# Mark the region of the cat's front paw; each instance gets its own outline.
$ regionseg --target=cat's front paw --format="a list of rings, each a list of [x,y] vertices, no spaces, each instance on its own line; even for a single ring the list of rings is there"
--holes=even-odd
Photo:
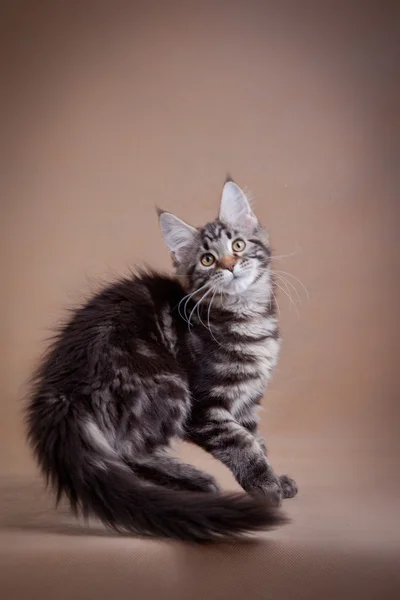
[[[293,498],[298,492],[297,484],[296,483],[293,479],[286,475],[281,475],[279,479],[280,479],[280,482],[282,490],[282,495],[284,499]]]
[[[266,497],[270,500],[272,504],[278,507],[281,505],[283,496],[281,484],[280,479],[276,477],[276,478],[265,481],[259,482],[250,486],[247,486],[246,491],[251,494],[262,495]]]

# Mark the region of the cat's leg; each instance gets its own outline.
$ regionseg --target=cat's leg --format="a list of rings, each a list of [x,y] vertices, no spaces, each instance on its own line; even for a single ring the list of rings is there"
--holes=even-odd
[[[239,422],[243,427],[253,435],[260,445],[266,457],[267,455],[267,447],[264,439],[258,429],[259,418],[255,409],[251,409],[243,415],[239,420]],[[282,489],[282,497],[285,499],[292,498],[297,495],[298,489],[295,480],[287,475],[281,475],[279,477]]]
[[[265,494],[272,497],[278,505],[283,497],[282,485],[279,477],[275,474],[267,457],[263,446],[250,431],[236,421],[227,410],[219,408],[211,408],[204,416],[203,420],[190,424],[189,439],[203,448],[226,465],[231,470],[239,484],[249,493]]]
[[[219,492],[219,486],[212,476],[188,464],[184,463],[162,451],[147,455],[148,456],[125,459],[125,461],[140,478],[151,483],[173,489],[203,492]]]
[[[238,419],[239,424],[241,425],[255,437],[259,443],[265,455],[267,455],[267,448],[265,440],[261,434],[258,429],[259,420],[258,416],[255,411],[248,411]]]
[[[178,368],[174,371],[170,357],[159,354],[156,366],[152,365],[153,373],[148,373],[142,380],[134,379],[135,387],[132,395],[133,385],[124,372],[125,380],[119,395],[124,399],[119,406],[120,417],[116,438],[117,451],[127,466],[142,480],[146,482],[174,489],[202,492],[217,492],[218,485],[212,476],[204,473],[192,466],[181,462],[167,453],[171,440],[183,435],[185,422],[189,414],[191,398],[187,383]],[[147,366],[143,364],[142,371]],[[122,395],[126,388],[126,394]]]

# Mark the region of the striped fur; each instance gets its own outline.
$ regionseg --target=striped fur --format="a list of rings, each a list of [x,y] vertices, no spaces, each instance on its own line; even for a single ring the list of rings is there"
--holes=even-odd
[[[203,541],[274,526],[285,521],[277,508],[282,498],[296,495],[296,485],[289,477],[275,475],[267,457],[266,447],[258,432],[257,408],[278,356],[279,338],[267,236],[245,206],[244,226],[219,219],[200,229],[191,228],[171,215],[163,224],[177,270],[177,279],[154,273],[141,273],[108,286],[73,314],[72,318],[61,328],[35,376],[27,413],[28,435],[43,473],[55,488],[58,498],[66,494],[74,510],[94,515],[113,528],[189,540]],[[169,456],[168,448],[173,438],[186,439],[201,446],[229,467],[247,494],[221,494],[213,477]],[[230,221],[242,207],[238,198],[234,198],[235,209],[224,207]],[[203,253],[213,253],[216,264],[208,268],[202,264]],[[246,247],[235,253],[232,244],[238,238]]]

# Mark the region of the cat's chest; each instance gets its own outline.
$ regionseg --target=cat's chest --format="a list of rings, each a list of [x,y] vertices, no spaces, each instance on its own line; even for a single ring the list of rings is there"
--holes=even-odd
[[[264,392],[266,385],[279,354],[279,343],[276,319],[255,319],[251,322],[233,323],[228,326],[214,327],[213,336],[208,339],[204,336],[199,345],[202,350],[197,357],[196,368],[194,379],[197,385],[208,397],[211,402],[224,405],[231,410],[238,409],[258,401]]]

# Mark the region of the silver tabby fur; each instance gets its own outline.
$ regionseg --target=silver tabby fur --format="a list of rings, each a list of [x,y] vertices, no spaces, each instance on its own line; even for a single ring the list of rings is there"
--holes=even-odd
[[[244,192],[233,182],[228,180],[223,189],[219,218],[200,229],[189,226],[170,213],[159,211],[162,232],[171,252],[176,270],[176,278],[145,272],[109,285],[73,314],[72,318],[61,328],[35,376],[27,413],[28,435],[42,471],[60,497],[66,494],[74,510],[94,515],[115,529],[194,541],[205,541],[275,526],[286,521],[278,507],[283,499],[296,495],[296,483],[287,476],[276,476],[268,459],[265,444],[259,433],[257,410],[279,353],[279,337],[268,237],[253,213]],[[173,438],[187,439],[205,449],[229,468],[246,493],[222,493],[213,477],[170,456],[168,449]]]

